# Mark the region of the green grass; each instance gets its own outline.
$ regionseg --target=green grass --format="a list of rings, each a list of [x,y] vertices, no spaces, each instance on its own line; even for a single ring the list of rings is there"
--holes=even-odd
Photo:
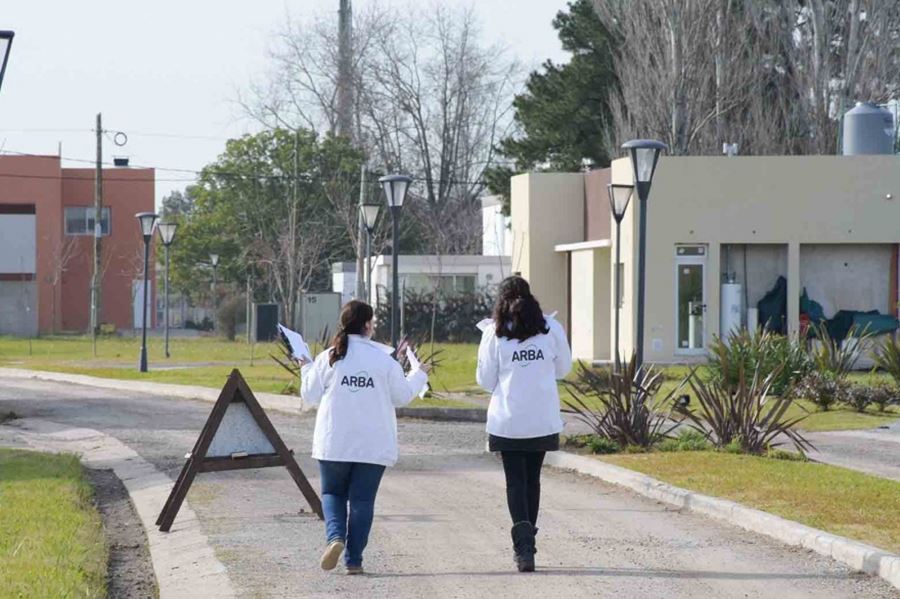
[[[270,358],[270,354],[280,355],[275,343],[248,344],[241,340],[232,342],[222,339],[207,337],[170,339],[170,359],[164,358],[163,339],[154,337],[148,339],[148,357],[150,372],[141,374],[136,368],[141,339],[130,337],[103,337],[98,340],[97,357],[93,356],[90,338],[82,336],[56,336],[30,340],[10,337],[0,337],[0,366],[16,367],[126,380],[139,380],[163,383],[186,384],[216,388],[222,386],[233,368],[239,368],[253,390],[260,392],[281,393],[292,383],[291,376]],[[477,389],[474,376],[477,348],[475,344],[436,344],[435,349],[441,349],[441,363],[431,378],[432,388],[439,393],[470,393]],[[413,402],[412,407],[472,407],[468,402],[427,398]]]
[[[698,492],[731,500],[839,535],[851,538],[896,553],[900,552],[900,482],[868,475],[838,467],[810,462],[792,461],[707,451],[602,456],[598,459],[644,473],[674,485]]]
[[[100,518],[91,502],[91,490],[84,478],[81,466],[76,457],[71,455],[55,455],[17,450],[0,449],[0,566],[0,597],[105,597],[107,552]]]

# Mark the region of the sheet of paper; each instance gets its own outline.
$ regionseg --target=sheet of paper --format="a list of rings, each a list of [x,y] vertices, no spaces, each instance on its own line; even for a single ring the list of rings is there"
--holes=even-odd
[[[415,371],[421,367],[421,363],[411,346],[407,345],[406,350],[406,356],[409,362],[411,371]],[[424,398],[429,388],[427,381],[418,393],[419,398]]]
[[[279,323],[278,328],[279,332],[287,342],[291,349],[293,357],[299,360],[314,361],[310,349],[300,333],[287,328]]]

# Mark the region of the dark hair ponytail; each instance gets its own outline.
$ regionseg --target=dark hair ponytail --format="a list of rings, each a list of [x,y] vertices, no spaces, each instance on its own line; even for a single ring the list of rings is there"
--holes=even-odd
[[[505,337],[522,341],[539,334],[545,334],[549,332],[542,310],[538,301],[531,293],[529,284],[524,278],[517,276],[510,276],[503,280],[499,286],[498,294],[493,313],[493,317],[497,337]]]
[[[336,362],[346,357],[349,342],[348,336],[352,334],[362,334],[365,330],[366,324],[374,318],[374,312],[372,307],[364,302],[356,300],[352,300],[343,306],[339,319],[338,329],[332,341],[332,349],[329,359],[329,363],[332,367]]]

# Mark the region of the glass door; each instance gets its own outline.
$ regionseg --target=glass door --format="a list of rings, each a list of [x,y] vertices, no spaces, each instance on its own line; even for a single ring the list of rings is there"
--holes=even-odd
[[[706,291],[705,286],[706,246],[678,246],[676,250],[676,279],[675,284],[676,320],[677,337],[676,342],[676,354],[697,354],[704,353],[706,348]]]

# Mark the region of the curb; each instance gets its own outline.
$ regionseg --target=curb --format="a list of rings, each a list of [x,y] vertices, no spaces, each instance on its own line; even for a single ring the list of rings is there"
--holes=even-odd
[[[226,567],[220,562],[202,529],[195,513],[187,502],[182,507],[173,533],[161,533],[155,525],[156,513],[169,494],[173,481],[121,441],[96,430],[64,425],[40,419],[26,418],[12,421],[10,428],[33,450],[75,453],[86,467],[101,469],[111,469],[124,485],[146,534],[151,560],[161,599],[191,599],[198,596],[198,588],[202,588],[204,596],[227,598],[234,597],[235,593]]]
[[[422,419],[438,421],[465,422],[473,422],[484,423],[487,419],[487,414],[486,410],[475,408],[441,408],[437,407],[421,408],[409,408],[404,407],[396,409],[396,414],[398,418]]]
[[[836,560],[856,570],[880,577],[900,590],[900,556],[875,547],[823,531],[727,500],[704,495],[673,486],[643,474],[594,459],[563,452],[548,452],[545,461],[547,465],[588,475],[629,489],[649,498],[716,519],[770,537],[787,544],[806,548]]]
[[[24,369],[4,368],[0,367],[0,377],[25,379],[75,384],[115,390],[161,395],[181,399],[197,400],[212,403],[217,400],[220,392],[218,389],[198,386],[149,382],[137,380],[112,379],[83,375]],[[430,407],[428,408],[397,408],[396,413],[398,418],[413,418],[440,421],[471,422],[486,422],[486,410],[475,408],[450,408]],[[258,392],[253,393],[263,408],[268,411],[272,410],[297,415],[314,413],[315,408],[304,408],[298,396]]]

